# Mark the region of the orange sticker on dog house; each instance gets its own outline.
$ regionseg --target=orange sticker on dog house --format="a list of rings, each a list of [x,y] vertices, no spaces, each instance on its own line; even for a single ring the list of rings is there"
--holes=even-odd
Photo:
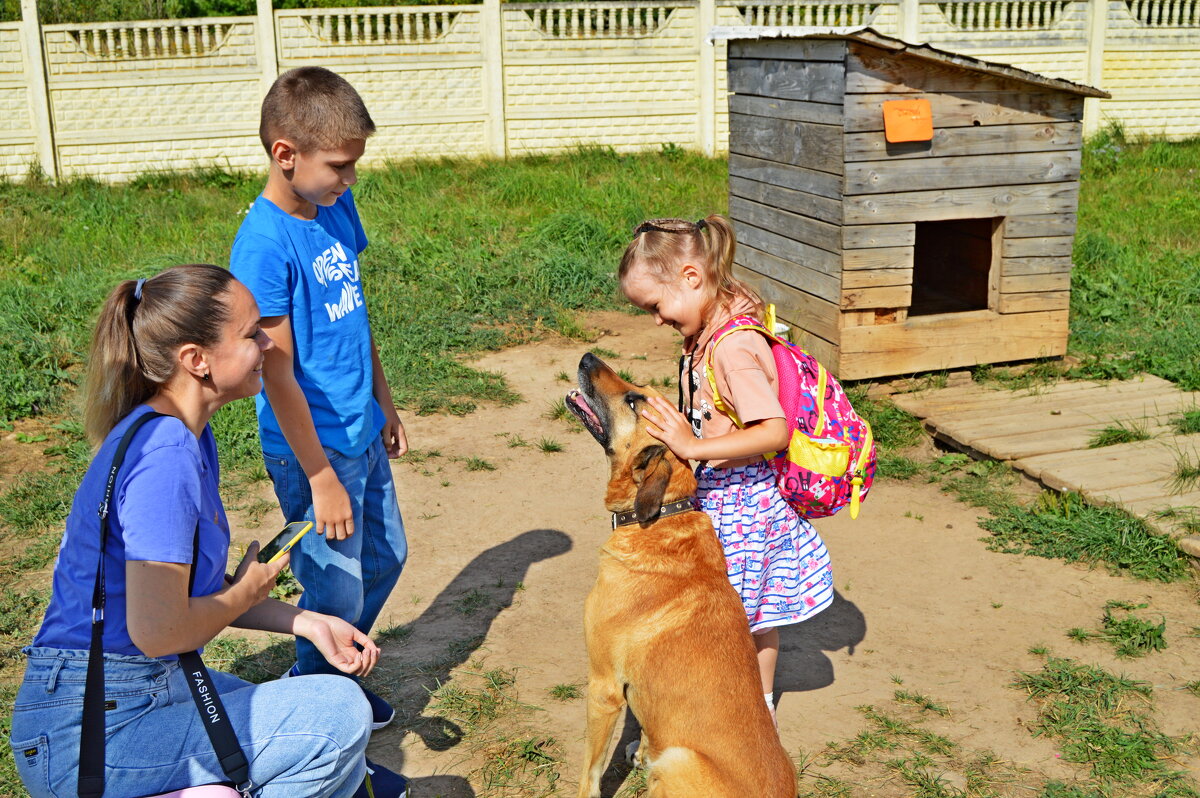
[[[933,136],[932,113],[930,102],[925,99],[883,101],[883,110],[886,141],[890,143],[921,141],[930,141]]]

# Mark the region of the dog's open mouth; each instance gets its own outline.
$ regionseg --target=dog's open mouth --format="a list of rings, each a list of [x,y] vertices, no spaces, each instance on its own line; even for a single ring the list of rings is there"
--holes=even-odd
[[[565,400],[567,406],[575,416],[579,418],[589,432],[601,443],[606,443],[606,435],[603,424],[597,414],[588,403],[583,394],[578,390],[573,389],[567,395]]]

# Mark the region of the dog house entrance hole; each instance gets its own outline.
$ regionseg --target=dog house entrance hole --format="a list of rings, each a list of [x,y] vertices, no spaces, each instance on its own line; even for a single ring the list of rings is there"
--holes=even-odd
[[[912,295],[908,316],[963,312],[988,309],[989,297],[989,276],[993,263],[993,238],[1001,219],[986,218],[916,222]]]

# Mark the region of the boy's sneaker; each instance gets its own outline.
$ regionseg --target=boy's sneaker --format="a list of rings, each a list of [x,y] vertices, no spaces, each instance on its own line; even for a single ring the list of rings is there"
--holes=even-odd
[[[371,725],[372,731],[382,729],[391,723],[395,716],[395,710],[387,701],[364,686],[360,682],[360,687],[368,701],[372,712],[372,721]],[[280,678],[287,678],[299,675],[298,664],[293,664],[290,669],[280,676]]]
[[[391,723],[395,716],[395,710],[385,699],[360,684],[362,690],[370,705],[372,713],[372,730],[379,730]]]
[[[352,798],[408,798],[408,783],[406,778],[401,775],[379,765],[367,760],[367,775],[363,783],[354,794]]]

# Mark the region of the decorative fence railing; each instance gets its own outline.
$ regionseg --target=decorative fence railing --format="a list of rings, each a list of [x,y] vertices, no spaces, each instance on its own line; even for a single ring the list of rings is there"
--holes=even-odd
[[[741,14],[743,24],[755,26],[794,26],[829,27],[860,26],[869,24],[880,4],[877,0],[858,2],[804,2],[759,0],[759,2],[737,2],[735,6]]]
[[[1126,0],[1126,5],[1131,15],[1145,26],[1158,27],[1200,27],[1200,0]]]
[[[79,27],[69,33],[82,51],[92,58],[123,59],[190,57],[208,54],[218,49],[227,37],[233,25],[227,22],[215,20],[188,20],[190,21],[107,23]]]
[[[951,26],[963,31],[1000,31],[1046,30],[1053,27],[1071,4],[1069,0],[968,0],[938,4],[938,8]]]
[[[474,5],[272,10],[269,0],[259,0],[256,16],[40,26],[34,0],[21,0],[23,21],[0,24],[0,175],[19,178],[35,164],[51,176],[82,174],[119,181],[149,170],[214,165],[235,169],[262,169],[257,116],[262,93],[280,71],[303,63],[325,64],[347,76],[363,95],[379,128],[367,152],[372,160],[444,155],[491,156],[560,151],[588,143],[628,151],[673,144],[713,153],[726,149],[725,43],[708,41],[709,29],[716,26],[871,26],[883,33],[1106,88],[1114,98],[1089,104],[1084,129],[1093,131],[1110,118],[1130,132],[1180,137],[1200,135],[1200,0],[606,0],[506,3],[490,0]]]

